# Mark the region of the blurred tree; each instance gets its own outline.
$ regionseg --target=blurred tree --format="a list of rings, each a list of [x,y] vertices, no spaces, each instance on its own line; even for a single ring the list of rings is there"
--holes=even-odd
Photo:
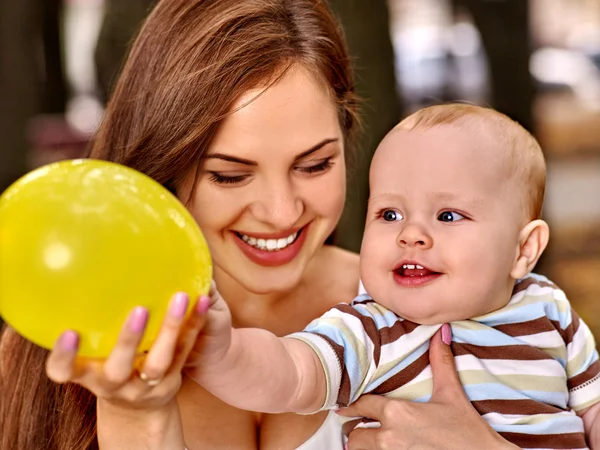
[[[491,106],[517,121],[531,132],[535,130],[532,109],[533,100],[535,95],[535,87],[529,69],[529,62],[531,51],[529,29],[529,2],[525,0],[452,0],[455,8],[465,8],[470,12],[477,27],[482,37],[482,42],[488,57],[489,72],[491,79]]]
[[[95,54],[96,71],[101,98],[105,103],[109,96],[113,85],[120,71],[130,45],[143,21],[157,0],[105,0],[105,14],[98,39]]]
[[[0,99],[0,135],[2,139],[0,146],[0,192],[28,170],[27,161],[28,142],[26,133],[29,120],[38,113],[64,113],[67,94],[67,90],[63,72],[60,25],[62,6],[62,0],[0,0]]]
[[[339,17],[346,36],[350,52],[354,60],[354,69],[358,94],[362,98],[361,113],[364,128],[358,137],[355,149],[355,157],[348,163],[349,179],[345,212],[336,232],[335,242],[342,247],[359,252],[363,232],[368,200],[368,179],[370,162],[377,145],[388,131],[400,120],[402,112],[400,98],[397,92],[394,65],[394,50],[391,42],[387,2],[382,0],[328,0],[332,7]]]

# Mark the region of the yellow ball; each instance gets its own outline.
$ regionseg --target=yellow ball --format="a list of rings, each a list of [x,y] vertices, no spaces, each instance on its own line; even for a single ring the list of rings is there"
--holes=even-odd
[[[212,275],[212,264],[207,244],[195,221],[183,205],[165,188],[150,178],[132,169],[113,163],[94,160],[71,160],[44,166],[24,176],[0,196],[0,314],[9,325],[26,338],[43,347],[50,349],[63,330],[72,329],[81,334],[80,354],[89,357],[106,357],[114,346],[119,332],[129,312],[136,306],[146,306],[150,312],[150,318],[140,350],[148,350],[157,334],[171,297],[179,290],[188,293],[191,299],[208,292]]]

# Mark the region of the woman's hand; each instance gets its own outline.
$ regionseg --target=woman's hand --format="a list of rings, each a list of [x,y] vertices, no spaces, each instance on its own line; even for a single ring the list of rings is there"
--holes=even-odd
[[[432,339],[430,347],[430,361],[434,383],[432,397],[428,403],[420,403],[393,399],[372,395],[366,395],[350,406],[339,411],[340,415],[351,417],[367,417],[381,422],[381,428],[357,428],[349,433],[348,450],[427,449],[513,449],[518,448],[504,439],[492,429],[471,405],[460,383],[456,369],[453,355],[449,346],[442,341],[442,331],[446,342],[450,342],[450,327],[445,325]]]
[[[175,397],[181,385],[183,366],[204,324],[211,301],[208,296],[202,296],[194,306],[192,312],[186,316],[189,300],[187,294],[179,293],[173,297],[159,333],[150,351],[142,357],[138,355],[137,348],[142,338],[148,319],[148,311],[142,307],[135,308],[129,315],[121,331],[114,349],[106,360],[100,360],[77,357],[79,338],[75,332],[67,331],[59,338],[47,361],[46,370],[48,377],[57,383],[74,382],[91,391],[98,399],[98,435],[100,443],[110,448],[183,448],[183,439],[177,405]]]

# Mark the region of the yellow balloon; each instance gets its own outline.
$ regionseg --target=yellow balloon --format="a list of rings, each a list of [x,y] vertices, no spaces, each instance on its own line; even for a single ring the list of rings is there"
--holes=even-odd
[[[149,349],[157,334],[171,297],[179,290],[188,293],[191,299],[208,292],[212,275],[212,266],[208,247],[195,221],[183,205],[165,188],[150,178],[132,169],[113,163],[94,160],[71,160],[47,165],[25,175],[0,196],[0,314],[9,325],[26,338],[45,348],[51,348],[62,331],[72,329],[80,334],[80,354],[89,357],[106,357],[115,345],[118,334],[129,312],[138,305],[149,308],[150,317],[140,351]]]

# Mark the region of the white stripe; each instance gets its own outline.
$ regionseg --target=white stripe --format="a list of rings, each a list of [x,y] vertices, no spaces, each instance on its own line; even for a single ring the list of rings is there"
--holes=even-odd
[[[576,409],[579,405],[584,405],[594,399],[600,399],[600,374],[594,378],[588,382],[588,383],[576,388],[569,392],[569,399],[568,403],[569,407]]]
[[[381,361],[380,366],[391,361],[401,361],[408,355],[430,340],[433,335],[441,328],[441,325],[421,325],[411,332],[404,335],[395,341],[382,346],[381,351]]]
[[[567,349],[568,361],[575,359],[586,346],[589,342],[589,337],[590,333],[589,330],[583,321],[580,320],[579,328],[573,337],[572,342],[567,345]]]
[[[474,370],[484,370],[495,375],[539,375],[559,377],[565,377],[566,382],[566,374],[561,364],[554,359],[542,360],[529,360],[525,361],[515,360],[481,360],[470,354],[455,357],[456,366],[459,371]]]
[[[554,330],[530,335],[522,336],[515,336],[515,338],[532,346],[542,349],[547,348],[551,348],[562,347],[565,343],[562,337],[558,331]]]
[[[546,421],[550,421],[555,419],[558,417],[576,417],[573,412],[563,412],[552,414],[519,415],[513,414],[502,414],[493,412],[482,415],[483,418],[491,425],[506,425],[527,424],[532,423],[528,420],[535,420],[535,423],[542,423]],[[545,420],[538,420],[543,419]]]

